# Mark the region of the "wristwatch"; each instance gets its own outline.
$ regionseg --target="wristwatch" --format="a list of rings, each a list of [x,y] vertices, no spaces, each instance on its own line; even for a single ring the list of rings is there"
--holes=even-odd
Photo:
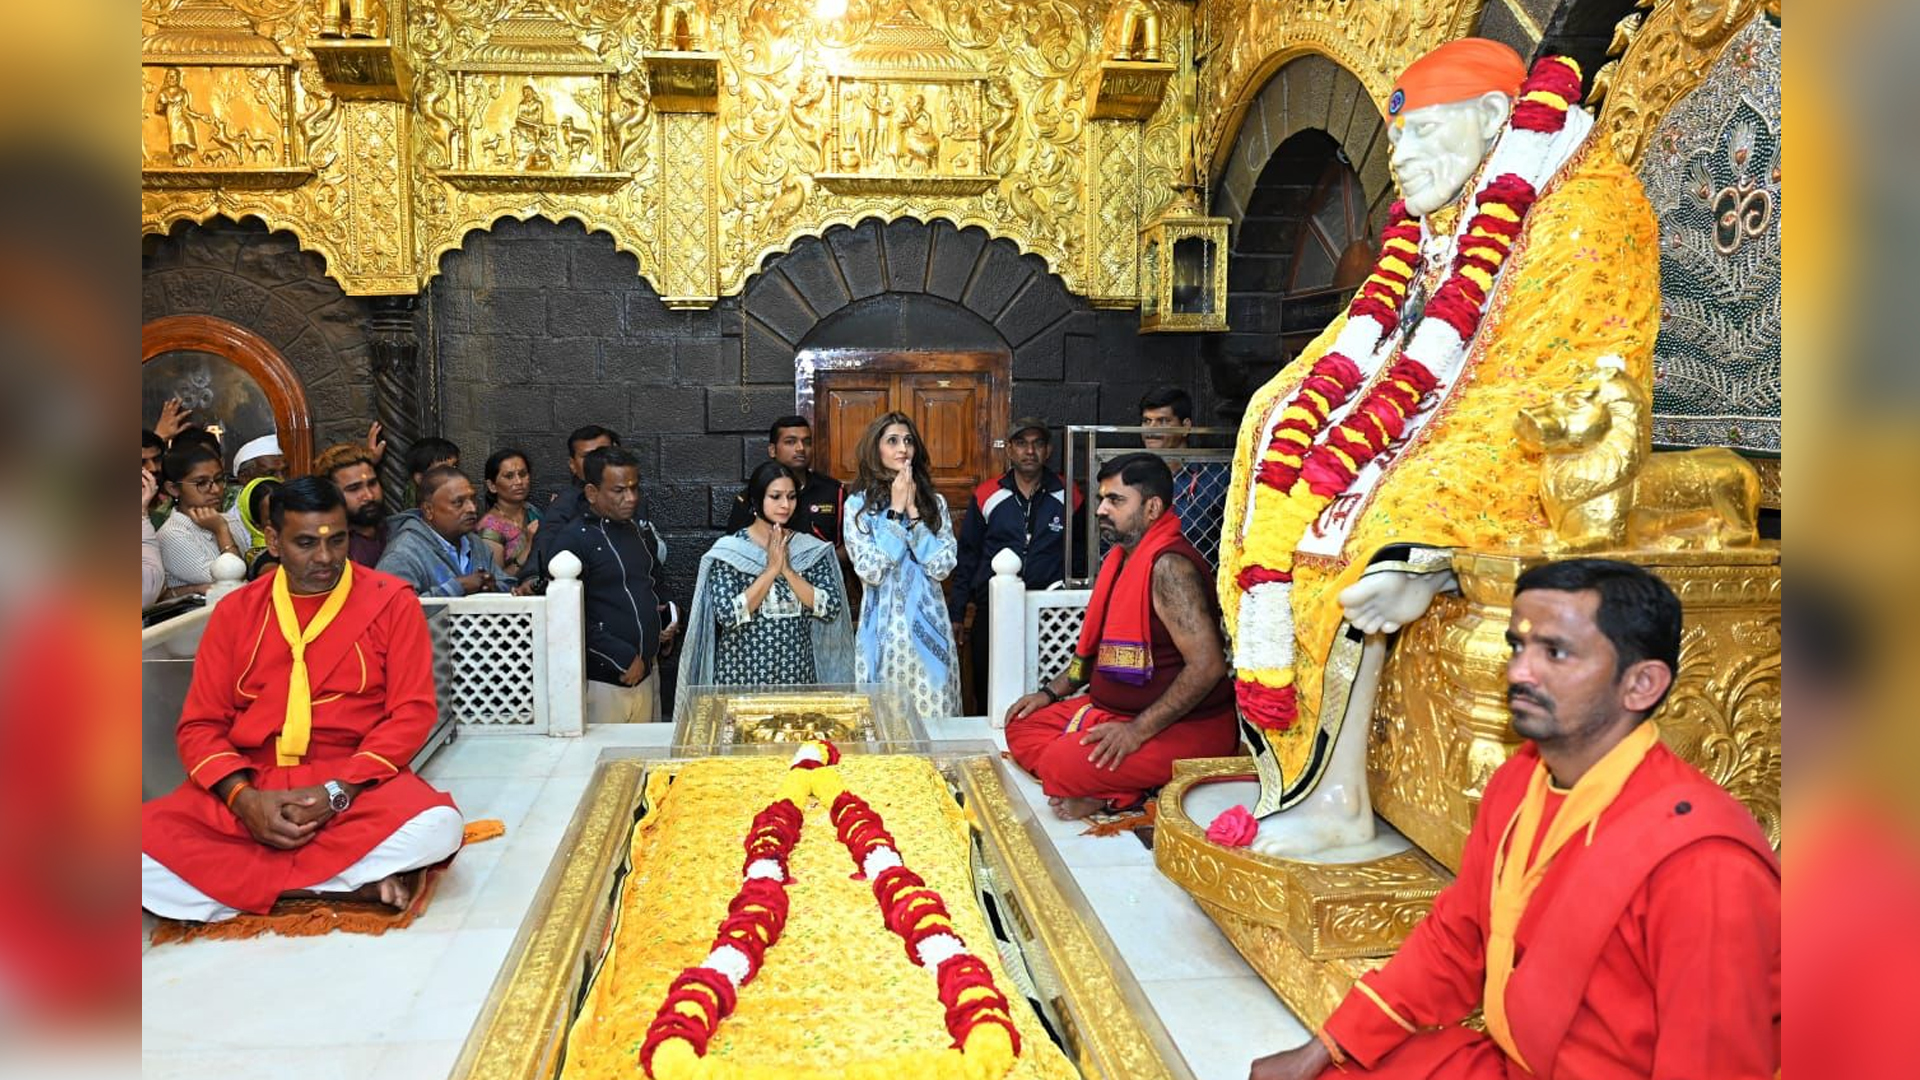
[[[1041,685],[1040,691],[1048,697],[1052,703],[1056,704],[1063,700],[1062,696],[1052,690],[1050,683]]]
[[[329,780],[324,785],[332,810],[336,813],[346,812],[352,801],[351,797],[343,785],[336,780]]]

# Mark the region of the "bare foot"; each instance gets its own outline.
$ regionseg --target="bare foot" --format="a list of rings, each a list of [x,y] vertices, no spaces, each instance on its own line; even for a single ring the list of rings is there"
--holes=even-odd
[[[377,882],[377,900],[402,912],[409,906],[418,883],[418,873],[392,875]]]
[[[1064,798],[1053,797],[1048,800],[1057,818],[1070,821],[1083,819],[1102,810],[1105,804],[1104,800],[1088,797]]]

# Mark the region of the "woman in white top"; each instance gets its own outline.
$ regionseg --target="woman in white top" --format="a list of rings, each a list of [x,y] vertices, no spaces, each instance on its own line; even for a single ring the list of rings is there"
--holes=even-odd
[[[923,719],[959,716],[961,707],[957,653],[939,583],[949,575],[956,564],[957,542],[944,499],[934,491],[919,434],[908,415],[893,411],[874,420],[858,444],[858,477],[846,501],[843,534],[854,569],[866,586],[856,637],[856,680],[896,685],[911,711]]]
[[[187,441],[172,447],[162,460],[167,493],[176,500],[175,511],[160,525],[157,536],[168,586],[165,597],[205,593],[212,583],[211,565],[221,553],[242,554],[221,507],[227,486],[221,456],[206,445]]]

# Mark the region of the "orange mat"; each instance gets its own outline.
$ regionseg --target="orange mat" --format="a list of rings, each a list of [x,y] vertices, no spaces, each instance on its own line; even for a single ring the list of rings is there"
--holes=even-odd
[[[242,913],[230,919],[211,923],[159,919],[151,938],[153,945],[198,940],[243,940],[270,933],[286,936],[313,936],[336,931],[375,935],[409,926],[425,911],[440,877],[451,863],[452,857],[421,871],[421,880],[407,909],[397,911],[377,901],[313,899],[280,900],[265,914]],[[496,838],[506,832],[503,823],[495,818],[468,822],[463,831],[463,846]]]

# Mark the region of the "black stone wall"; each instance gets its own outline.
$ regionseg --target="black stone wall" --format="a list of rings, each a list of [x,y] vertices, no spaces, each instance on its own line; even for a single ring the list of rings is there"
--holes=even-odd
[[[1198,340],[1190,335],[1139,335],[1137,310],[1094,310],[1010,241],[991,239],[983,230],[906,220],[835,227],[769,259],[742,294],[704,311],[668,311],[632,256],[577,223],[502,221],[446,256],[422,303],[432,327],[427,345],[439,370],[444,434],[460,445],[470,473],[497,447],[521,446],[532,456],[537,492],[553,491],[565,482],[564,443],[566,432],[588,422],[615,428],[641,459],[651,514],[670,544],[669,582],[682,603],[689,601],[698,557],[717,535],[745,470],[764,459],[766,423],[795,409],[794,356],[805,347],[1004,349],[1012,356],[1014,413],[1043,413],[1056,423],[1133,422],[1138,397],[1161,381],[1182,384],[1207,409],[1212,394],[1197,361]]]
[[[180,224],[166,237],[149,238],[142,253],[142,321],[183,314],[214,315],[260,334],[285,357],[305,388],[315,430],[314,452],[336,441],[364,438],[375,411],[367,341],[367,301],[347,296],[324,272],[324,259],[300,249],[291,233],[269,231],[255,218],[241,224],[218,218],[205,225]]]

